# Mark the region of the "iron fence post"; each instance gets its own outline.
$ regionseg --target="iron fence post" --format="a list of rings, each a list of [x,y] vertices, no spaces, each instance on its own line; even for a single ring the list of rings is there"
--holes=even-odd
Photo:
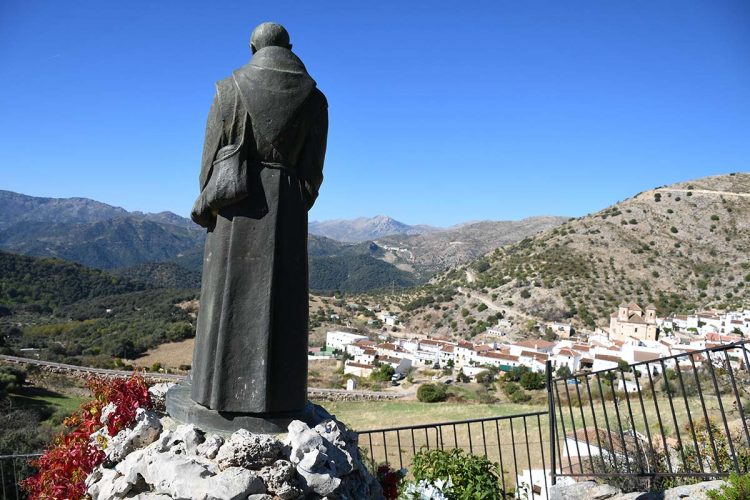
[[[556,428],[554,404],[552,389],[552,364],[550,360],[547,360],[545,369],[546,373],[546,382],[548,409],[548,417],[550,437],[550,479],[551,485],[556,485]]]

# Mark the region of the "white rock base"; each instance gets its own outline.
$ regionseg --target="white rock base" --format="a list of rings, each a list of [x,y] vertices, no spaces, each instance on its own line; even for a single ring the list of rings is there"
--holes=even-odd
[[[164,430],[158,418],[150,412],[140,411],[137,425],[132,429],[124,430],[108,440],[117,451],[108,453],[108,459],[86,479],[87,491],[93,500],[118,499],[135,499],[256,500],[277,498],[288,500],[305,498],[354,499],[382,499],[382,490],[377,481],[364,466],[357,447],[357,435],[335,419],[329,420],[311,429],[301,421],[292,421],[286,441],[282,442],[272,436],[252,433],[241,429],[226,439],[217,434],[207,434],[192,425],[182,425],[172,430]]]

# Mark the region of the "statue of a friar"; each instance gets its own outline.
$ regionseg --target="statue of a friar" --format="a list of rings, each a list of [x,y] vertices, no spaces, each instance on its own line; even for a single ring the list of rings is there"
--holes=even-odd
[[[263,23],[253,31],[250,44],[253,55],[250,62],[216,84],[216,92],[208,117],[199,181],[201,191],[192,212],[193,220],[207,229],[201,293],[191,377],[191,400],[218,412],[272,414],[301,411],[307,402],[308,305],[307,213],[315,201],[323,178],[322,171],[326,148],[328,123],[326,99],[300,60],[293,52],[288,33],[280,24]]]

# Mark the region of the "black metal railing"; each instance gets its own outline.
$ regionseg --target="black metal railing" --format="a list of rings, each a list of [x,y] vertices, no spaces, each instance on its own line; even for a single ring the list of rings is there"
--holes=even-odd
[[[727,476],[732,472],[745,473],[750,469],[750,432],[747,419],[750,408],[750,379],[747,341],[702,350],[698,350],[617,367],[553,379],[548,386],[551,433],[549,452],[553,463],[553,483],[558,477],[587,478],[603,478],[629,489],[651,488],[656,489],[671,485]]]
[[[0,494],[2,499],[9,499],[21,500],[26,498],[25,493],[21,490],[19,485],[22,480],[34,473],[34,471],[29,465],[29,461],[38,457],[42,454],[20,454],[18,455],[0,455]]]
[[[359,431],[359,446],[373,467],[385,463],[393,467],[410,469],[413,457],[422,449],[462,449],[472,454],[483,455],[500,465],[502,489],[507,497],[548,499],[549,488],[561,478],[602,478],[627,490],[660,490],[669,486],[750,471],[750,340],[591,372],[581,372],[567,377],[553,378],[550,361],[546,367],[547,410],[513,415]],[[30,471],[28,460],[40,455],[0,455],[0,478],[2,498],[25,498],[17,485]]]
[[[527,498],[546,499],[549,467],[545,456],[549,448],[549,425],[546,411],[506,416],[434,423],[422,425],[376,429],[359,432],[359,445],[374,468],[379,464],[385,463],[395,468],[410,468],[412,459],[421,449],[446,449],[460,448],[472,454],[483,455],[500,465],[502,487],[507,496],[514,495],[520,483],[525,486]]]

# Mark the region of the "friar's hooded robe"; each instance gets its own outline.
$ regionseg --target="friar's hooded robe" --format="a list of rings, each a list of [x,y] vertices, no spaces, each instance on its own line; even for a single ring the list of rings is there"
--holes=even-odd
[[[321,183],[327,136],[327,102],[299,59],[287,48],[272,46],[258,50],[247,65],[235,71],[232,76],[217,83],[217,90],[208,118],[200,178],[201,190],[210,180],[216,154],[222,147],[242,142],[241,164],[248,172],[248,197],[222,209],[209,224],[205,248],[200,306],[191,377],[191,397],[196,402],[218,411],[250,413],[275,413],[300,411],[306,403],[308,335],[307,212],[314,202]]]

